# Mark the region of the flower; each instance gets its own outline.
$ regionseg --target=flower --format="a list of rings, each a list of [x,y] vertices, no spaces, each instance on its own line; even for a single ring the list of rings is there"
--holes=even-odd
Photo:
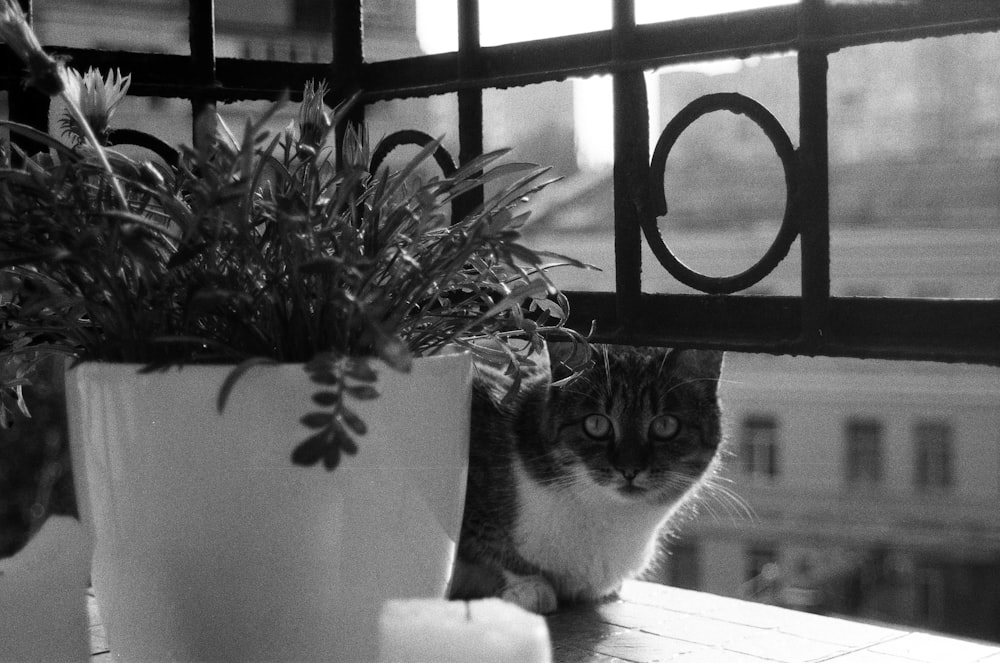
[[[324,81],[316,85],[312,80],[305,84],[303,94],[303,100],[299,110],[299,128],[300,132],[299,141],[303,145],[315,148],[319,146],[333,125],[332,116],[324,104],[324,98],[329,89]]]
[[[51,96],[58,94],[63,90],[63,82],[59,75],[60,64],[44,51],[27,21],[26,17],[17,0],[0,0],[0,38],[27,64],[29,73],[29,83]]]
[[[64,96],[74,102],[102,144],[104,143],[110,128],[110,120],[117,107],[126,96],[131,80],[131,75],[122,76],[119,70],[109,71],[106,78],[102,78],[98,69],[91,68],[83,75],[71,67],[65,67],[62,72],[62,80],[65,86]],[[82,144],[86,138],[79,123],[72,113],[67,111],[60,123],[65,133],[74,137],[77,144]]]

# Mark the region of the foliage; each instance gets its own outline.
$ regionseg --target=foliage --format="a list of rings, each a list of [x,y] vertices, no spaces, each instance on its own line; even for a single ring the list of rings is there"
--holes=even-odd
[[[302,417],[311,434],[292,454],[295,462],[335,467],[342,453],[352,454],[365,427],[345,401],[376,397],[375,376],[366,358],[377,357],[396,370],[407,371],[413,356],[432,355],[453,344],[467,347],[487,361],[505,363],[513,376],[538,350],[542,333],[562,332],[568,308],[545,274],[549,260],[580,266],[575,260],[531,250],[518,242],[527,214],[517,212],[518,201],[549,183],[545,168],[503,161],[504,151],[485,153],[451,174],[422,181],[414,174],[439,145],[435,141],[397,171],[370,172],[363,131],[348,130],[341,157],[327,143],[347,111],[331,112],[322,105],[325,88],[309,85],[297,124],[275,134],[266,128],[278,107],[247,126],[238,141],[218,118],[219,133],[195,148],[183,148],[177,167],[133,159],[82,139],[73,148],[29,127],[6,122],[2,126],[49,147],[48,152],[29,156],[14,145],[0,157],[0,358],[5,386],[0,413],[18,406],[16,395],[36,358],[58,352],[83,360],[141,363],[151,370],[192,363],[231,363],[236,365],[218,400],[223,408],[230,385],[255,364],[300,361],[319,388],[313,404],[321,409]],[[451,203],[482,185],[496,192],[463,218],[450,218]],[[520,351],[503,340],[526,335],[530,342]]]

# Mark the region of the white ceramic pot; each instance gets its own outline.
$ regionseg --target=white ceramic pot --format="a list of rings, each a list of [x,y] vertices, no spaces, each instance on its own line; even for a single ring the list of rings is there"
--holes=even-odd
[[[451,568],[464,505],[472,370],[468,354],[418,359],[409,375],[379,369],[379,399],[353,403],[370,430],[357,440],[360,450],[331,473],[319,467],[303,468],[290,463],[291,451],[309,432],[298,419],[313,407],[310,397],[317,389],[298,365],[253,368],[239,380],[222,415],[214,409],[218,388],[231,368],[194,366],[162,373],[138,374],[136,365],[83,364],[67,373],[67,398],[77,491],[84,521],[94,523],[93,583],[112,652],[119,660],[224,661],[363,661],[375,658],[377,615],[383,601],[395,597],[443,596]]]
[[[87,662],[90,656],[89,629],[85,596],[90,560],[90,546],[86,530],[77,519],[66,516],[51,516],[24,548],[12,557],[0,559],[0,662]]]

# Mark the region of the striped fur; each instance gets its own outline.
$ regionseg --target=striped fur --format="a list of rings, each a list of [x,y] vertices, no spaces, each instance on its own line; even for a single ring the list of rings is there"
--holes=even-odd
[[[596,346],[594,365],[564,387],[550,387],[547,380],[532,380],[510,402],[499,402],[495,374],[483,373],[474,394],[470,473],[465,516],[451,595],[456,598],[502,596],[536,612],[552,612],[560,601],[594,601],[613,594],[624,580],[642,573],[654,560],[662,534],[687,511],[688,505],[714,471],[722,438],[717,387],[721,371],[722,353],[708,351]]]

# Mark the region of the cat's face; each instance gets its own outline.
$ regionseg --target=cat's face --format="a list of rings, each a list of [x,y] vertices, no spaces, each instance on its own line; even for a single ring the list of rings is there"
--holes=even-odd
[[[595,346],[595,365],[574,382],[552,392],[549,410],[549,435],[552,445],[549,451],[567,481],[588,494],[603,494],[619,500],[639,500],[663,504],[674,501],[699,482],[715,455],[721,440],[717,386],[721,370],[722,352]]]

